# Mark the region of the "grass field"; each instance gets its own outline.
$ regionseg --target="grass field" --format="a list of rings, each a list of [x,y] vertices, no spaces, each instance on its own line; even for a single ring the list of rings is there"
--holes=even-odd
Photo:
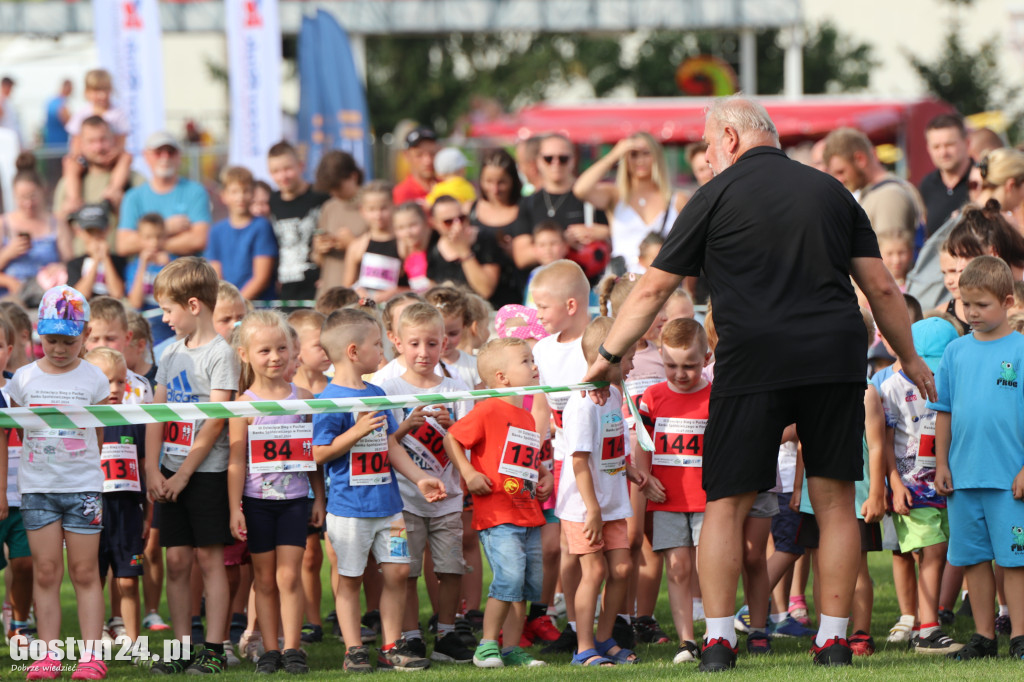
[[[885,647],[885,639],[888,629],[898,616],[888,553],[871,554],[871,570],[875,585],[875,605],[872,633],[880,649],[869,658],[856,658],[851,669],[819,669],[812,666],[808,652],[810,640],[778,639],[773,641],[774,654],[755,659],[741,653],[737,669],[729,675],[730,679],[770,680],[815,679],[842,680],[911,680],[948,679],[1021,680],[1024,676],[1024,662],[1007,659],[1008,638],[1000,637],[1001,660],[973,663],[958,663],[939,657],[916,655],[902,646]],[[470,664],[461,666],[436,664],[416,676],[425,680],[525,679],[541,682],[595,675],[605,678],[644,680],[668,679],[697,674],[696,662],[675,666],[670,662],[677,648],[673,645],[639,645],[637,651],[642,660],[640,665],[588,671],[569,666],[569,655],[542,656],[549,664],[547,668],[480,670]],[[312,680],[335,679],[341,672],[343,645],[329,635],[322,644],[307,645],[312,672],[304,678]],[[62,636],[74,636],[77,630],[74,592],[65,581]],[[116,662],[110,665],[109,679],[125,679],[147,676],[148,672],[134,667],[126,662]],[[667,597],[663,589],[655,616],[669,635],[673,635]],[[947,632],[959,641],[966,641],[974,630],[970,620],[959,619]],[[6,648],[0,661],[0,678],[21,679],[24,673],[12,671],[13,663]],[[245,661],[238,667],[229,669],[224,678],[241,679],[253,676],[253,666]],[[421,621],[425,624],[429,616],[429,602],[421,591]],[[150,649],[159,652],[164,637],[151,637]],[[322,608],[325,614],[332,608],[328,591]],[[490,571],[485,567],[485,593]],[[740,646],[742,653],[745,641],[741,635]],[[324,574],[326,586],[327,568],[325,564]]]

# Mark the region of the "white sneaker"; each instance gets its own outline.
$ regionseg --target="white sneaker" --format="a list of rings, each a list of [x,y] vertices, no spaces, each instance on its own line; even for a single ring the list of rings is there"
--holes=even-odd
[[[695,642],[686,641],[678,650],[673,659],[673,664],[679,664],[699,660],[699,650]]]
[[[226,665],[230,667],[240,665],[241,661],[238,657],[230,640],[223,641],[225,659]]]
[[[243,657],[255,663],[266,652],[262,640],[262,634],[258,631],[245,631],[240,639],[238,647],[239,651],[242,652]]]
[[[558,618],[565,618],[567,613],[565,595],[562,593],[556,593],[551,607],[553,610],[553,614]]]
[[[116,640],[120,637],[127,636],[126,629],[122,617],[113,617],[109,620],[108,620],[105,627],[107,632],[112,640]]]
[[[909,642],[912,637],[912,632],[913,626],[901,620],[895,623],[890,630],[887,639],[888,642],[893,643],[898,643]]]
[[[146,614],[142,621],[142,628],[153,631],[162,631],[170,629],[170,628],[156,611],[153,611]]]

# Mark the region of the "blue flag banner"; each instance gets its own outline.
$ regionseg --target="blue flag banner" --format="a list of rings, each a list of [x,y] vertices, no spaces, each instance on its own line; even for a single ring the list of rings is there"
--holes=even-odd
[[[317,47],[319,40],[319,24],[313,17],[303,16],[297,47],[297,57],[300,86],[300,103],[297,122],[299,147],[305,161],[305,176],[308,181],[313,181],[316,168],[324,150],[323,109],[320,88],[320,65]]]

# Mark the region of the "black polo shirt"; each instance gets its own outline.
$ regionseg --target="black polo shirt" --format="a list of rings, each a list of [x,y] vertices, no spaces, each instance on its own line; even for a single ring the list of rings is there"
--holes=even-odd
[[[703,268],[709,284],[718,341],[713,396],[736,395],[801,385],[863,381],[866,375],[867,336],[850,279],[850,260],[855,257],[880,257],[877,242],[867,216],[843,185],[828,175],[790,159],[773,147],[758,147],[744,153],[737,162],[698,190],[682,210],[652,267],[682,276],[698,275]]]
[[[972,163],[953,189],[949,189],[942,180],[940,173],[937,169],[925,176],[922,180],[918,188],[924,202],[927,215],[926,228],[928,237],[932,235],[941,227],[954,211],[958,210],[969,201],[968,190],[968,181]]]

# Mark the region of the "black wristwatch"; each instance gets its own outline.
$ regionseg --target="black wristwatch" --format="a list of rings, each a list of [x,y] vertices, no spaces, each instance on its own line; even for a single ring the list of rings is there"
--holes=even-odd
[[[619,364],[623,358],[621,356],[615,355],[606,350],[602,343],[598,349],[598,354],[611,364]]]

